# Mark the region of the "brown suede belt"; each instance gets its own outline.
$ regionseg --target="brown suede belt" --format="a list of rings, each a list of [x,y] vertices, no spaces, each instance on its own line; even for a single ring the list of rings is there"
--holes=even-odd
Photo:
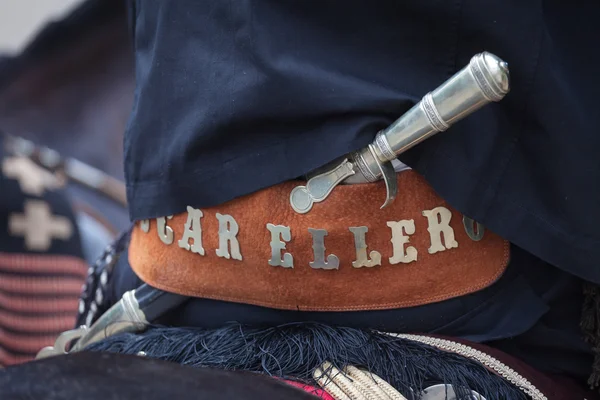
[[[212,208],[198,209],[189,207],[186,213],[136,223],[130,244],[129,260],[134,271],[145,282],[160,289],[179,294],[291,310],[334,311],[371,310],[419,306],[479,291],[495,282],[507,268],[510,244],[488,230],[473,228],[474,223],[453,209],[414,171],[398,173],[399,197],[389,206],[380,210],[380,200],[386,196],[383,182],[368,184],[338,186],[324,202],[315,205],[309,213],[300,216],[291,209],[288,195],[299,182],[286,182]]]

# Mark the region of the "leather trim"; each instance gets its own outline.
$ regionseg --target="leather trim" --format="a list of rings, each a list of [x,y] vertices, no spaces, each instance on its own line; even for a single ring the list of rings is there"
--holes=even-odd
[[[202,246],[205,252],[204,256],[179,247],[188,215],[184,212],[165,221],[175,234],[173,242],[167,245],[158,237],[157,220],[151,220],[148,233],[142,230],[139,221],[133,229],[129,252],[129,261],[135,273],[145,282],[160,289],[188,296],[243,303],[279,309],[313,311],[347,311],[389,309],[424,305],[472,293],[489,286],[501,276],[508,264],[510,252],[509,243],[486,229],[481,241],[471,240],[463,227],[462,216],[435,193],[422,177],[413,171],[398,173],[399,198],[386,209],[378,209],[386,194],[383,182],[368,184],[338,186],[324,202],[316,204],[308,214],[301,215],[293,212],[289,204],[289,193],[299,182],[287,182],[226,203],[217,207],[202,209]],[[430,254],[431,239],[428,220],[422,213],[440,207],[450,210],[452,216],[450,222],[458,246]],[[391,230],[386,222],[413,219],[416,231],[404,247],[414,246],[418,253],[416,261],[391,265],[389,260],[393,254]],[[216,256],[219,241],[217,213],[231,215],[239,225],[238,239],[242,256],[242,261]],[[271,233],[266,228],[267,223],[290,226],[291,238],[284,251],[294,255],[294,268],[269,266]],[[367,226],[369,230],[366,235],[367,253],[376,250],[381,253],[381,266],[354,268],[351,263],[356,259],[354,238],[348,227]],[[307,228],[326,229],[329,234],[324,238],[326,258],[331,252],[339,258],[339,270],[312,269],[308,263],[314,260],[313,239]]]

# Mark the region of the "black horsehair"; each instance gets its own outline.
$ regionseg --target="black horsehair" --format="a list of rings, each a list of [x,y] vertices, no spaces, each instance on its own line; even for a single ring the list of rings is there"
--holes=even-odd
[[[206,329],[152,326],[144,332],[136,334],[128,333],[113,336],[91,345],[85,350],[132,354],[143,352],[148,357],[174,362],[184,365],[256,372],[282,378],[315,384],[312,377],[313,370],[327,360],[341,370],[345,365],[352,365],[368,370],[386,380],[407,398],[419,398],[415,394],[430,385],[442,383],[452,384],[457,394],[457,399],[473,399],[468,394],[470,390],[475,390],[487,399],[524,400],[528,398],[524,393],[477,362],[456,354],[440,350],[428,345],[395,337],[367,329],[336,327],[315,323],[296,323],[267,328],[248,328],[235,323],[216,329]]]

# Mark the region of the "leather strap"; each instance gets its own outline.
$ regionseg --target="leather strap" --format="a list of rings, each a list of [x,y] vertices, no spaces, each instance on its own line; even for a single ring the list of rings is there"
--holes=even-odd
[[[487,230],[480,232],[472,228],[473,221],[466,220],[471,236],[467,232],[462,216],[435,193],[420,175],[413,171],[405,171],[398,174],[399,197],[388,208],[379,209],[380,201],[385,194],[384,182],[339,186],[326,201],[315,205],[309,213],[302,215],[293,212],[289,204],[289,193],[299,182],[286,182],[212,208],[198,210],[188,206],[188,212],[168,218],[162,218],[137,222],[130,243],[129,260],[134,271],[145,282],[160,289],[184,295],[244,303],[287,310],[335,311],[372,310],[419,306],[479,291],[495,282],[505,270],[509,259],[509,243]],[[365,228],[358,227],[368,227],[365,236],[367,260],[377,260],[374,250],[380,254],[380,265],[356,267],[357,249],[355,235]],[[235,244],[224,240],[226,230],[235,231],[235,224],[239,229],[235,236],[242,260],[235,259]],[[319,261],[319,234],[325,247],[323,258]],[[293,267],[278,266],[279,258],[293,262]],[[333,253],[340,261],[336,269],[321,269],[335,267],[335,259],[327,257]],[[281,225],[281,235],[270,231]],[[289,226],[290,240],[284,239]],[[314,229],[326,230],[326,236]]]

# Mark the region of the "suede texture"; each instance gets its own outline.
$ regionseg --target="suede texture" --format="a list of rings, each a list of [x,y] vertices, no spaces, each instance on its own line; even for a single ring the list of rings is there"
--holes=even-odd
[[[138,221],[134,227],[129,252],[129,261],[135,273],[145,282],[160,289],[188,296],[243,303],[279,309],[313,311],[342,311],[375,310],[419,306],[475,292],[492,285],[506,269],[509,259],[509,243],[487,229],[480,242],[470,239],[464,228],[461,214],[452,208],[414,171],[406,171],[398,174],[399,197],[388,207],[379,209],[386,195],[384,182],[368,184],[338,186],[324,202],[316,203],[309,213],[301,215],[292,210],[289,201],[290,190],[303,182],[286,182],[212,208],[202,209],[202,244],[205,251],[204,256],[179,247],[178,242],[183,236],[187,212],[166,220],[174,232],[174,241],[168,245],[159,240],[156,219],[150,220],[150,232],[143,232]],[[459,246],[432,254],[427,253],[431,243],[427,219],[421,212],[443,206],[453,213],[450,223]],[[416,230],[404,247],[413,246],[418,250],[417,261],[391,265],[389,258],[393,256],[392,233],[386,221],[414,220]],[[219,244],[219,224],[215,213],[231,215],[239,225],[238,239],[243,260],[227,259],[216,255]],[[271,236],[267,223],[291,227],[291,238],[284,251],[293,255],[293,269],[269,265]],[[381,252],[381,266],[354,268],[351,263],[356,259],[354,237],[349,227],[366,226],[367,254],[374,250]],[[309,263],[314,260],[313,240],[308,228],[328,230],[324,240],[326,257],[332,253],[339,257],[339,270],[312,269]]]

